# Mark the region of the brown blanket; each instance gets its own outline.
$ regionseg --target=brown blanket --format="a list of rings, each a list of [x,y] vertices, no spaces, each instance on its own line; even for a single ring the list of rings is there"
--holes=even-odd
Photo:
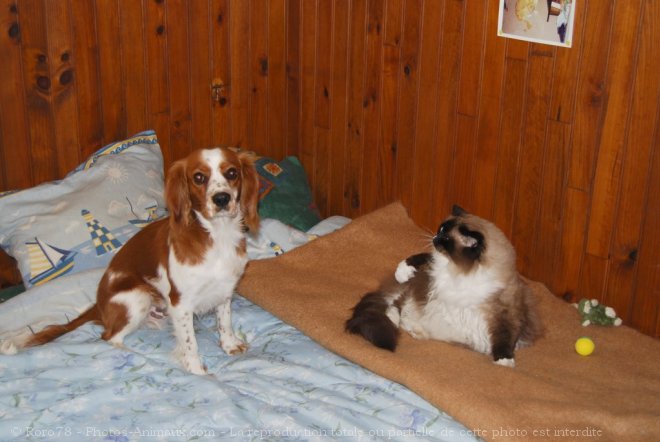
[[[616,328],[582,327],[576,308],[554,297],[541,283],[531,283],[547,330],[545,336],[533,346],[517,352],[515,369],[497,366],[486,356],[461,347],[435,341],[414,340],[404,333],[396,353],[375,348],[361,338],[344,332],[344,324],[352,308],[364,293],[377,288],[381,280],[392,273],[401,259],[427,249],[430,235],[414,225],[401,204],[393,204],[355,220],[345,228],[274,259],[251,262],[239,287],[241,294],[303,332],[330,350],[383,376],[403,384],[460,421],[477,436],[491,440],[660,440],[660,343],[625,326]],[[579,356],[574,349],[574,341],[582,335],[590,335],[596,344],[595,352],[589,357]]]

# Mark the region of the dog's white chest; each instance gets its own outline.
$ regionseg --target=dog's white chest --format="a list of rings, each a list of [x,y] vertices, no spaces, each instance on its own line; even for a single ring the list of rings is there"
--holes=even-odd
[[[207,250],[202,262],[192,265],[179,262],[174,253],[170,252],[169,262],[170,278],[181,295],[180,302],[186,305],[196,313],[206,312],[216,307],[225,300],[231,297],[237,283],[242,275],[247,263],[247,257],[243,254],[239,254],[236,242],[223,237],[223,241],[216,240],[213,246]]]

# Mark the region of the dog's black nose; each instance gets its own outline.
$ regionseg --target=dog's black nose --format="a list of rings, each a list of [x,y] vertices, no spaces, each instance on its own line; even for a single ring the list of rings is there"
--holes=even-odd
[[[229,194],[225,192],[221,192],[214,195],[213,194],[212,200],[214,204],[220,208],[225,208],[229,203],[231,198]]]

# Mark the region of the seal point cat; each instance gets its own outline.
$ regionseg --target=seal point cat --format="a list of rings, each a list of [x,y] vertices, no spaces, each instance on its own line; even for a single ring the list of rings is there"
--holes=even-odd
[[[378,347],[392,351],[396,350],[400,329],[404,330],[416,339],[433,339],[464,345],[476,351],[491,355],[496,364],[513,367],[515,349],[533,343],[543,332],[530,288],[517,272],[515,250],[503,232],[490,222],[467,212],[458,206],[454,206],[451,216],[444,220],[432,240],[433,251],[411,256],[399,264],[392,280],[385,282],[377,291],[366,294],[354,308],[352,316],[346,323],[346,331],[360,335]]]

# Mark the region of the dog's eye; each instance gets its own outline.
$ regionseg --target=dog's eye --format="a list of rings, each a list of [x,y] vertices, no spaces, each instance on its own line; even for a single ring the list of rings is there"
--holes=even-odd
[[[225,172],[225,176],[227,180],[232,181],[238,178],[238,172],[236,168],[230,168]]]
[[[197,174],[196,172],[193,176],[194,183],[198,185],[202,185],[206,183],[207,181],[207,177],[203,174],[199,172]]]

